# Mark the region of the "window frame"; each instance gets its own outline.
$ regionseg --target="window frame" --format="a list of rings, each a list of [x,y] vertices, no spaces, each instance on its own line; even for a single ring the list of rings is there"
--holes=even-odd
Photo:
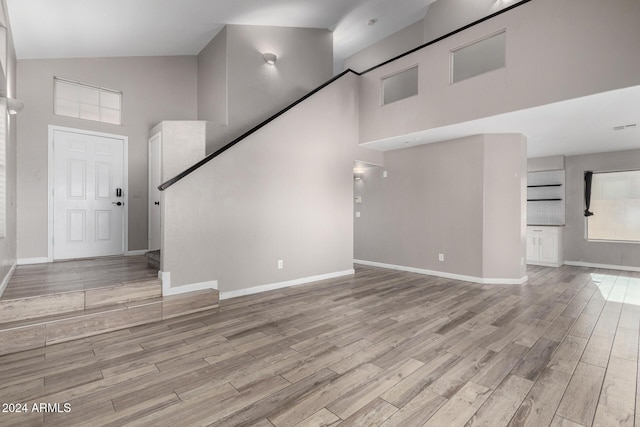
[[[502,29],[478,38],[464,44],[458,46],[450,50],[449,55],[449,85],[454,85],[473,78],[496,71],[504,69],[507,67],[507,50],[508,36],[506,27]],[[504,34],[504,64],[498,67],[483,71],[458,80],[455,79],[455,55],[456,53],[469,47],[486,41],[502,34]]]
[[[609,243],[632,244],[640,244],[640,240],[626,240],[604,239],[597,239],[589,237],[589,219],[593,217],[584,217],[584,238],[587,242],[592,243]],[[593,171],[593,176],[600,175],[600,174],[617,173],[633,172],[640,173],[640,169],[622,169],[620,170],[613,170],[597,171]],[[592,209],[593,207],[593,196],[591,199]],[[593,186],[592,188],[592,194],[593,192]],[[594,214],[598,214],[595,211]]]
[[[78,81],[57,76],[53,76],[53,114],[57,116],[89,121],[99,123],[116,126],[123,126],[123,102],[124,96],[123,91],[108,88],[90,84]],[[58,82],[64,84],[77,86],[79,88],[83,88],[96,91],[98,96],[98,104],[97,104],[99,120],[82,117],[80,114],[74,115],[63,114],[57,111],[58,91]],[[103,106],[102,93],[106,93],[118,96],[119,104],[119,109],[115,109]],[[102,120],[102,109],[104,108],[118,112],[118,123]],[[77,102],[79,109],[82,104],[79,98]]]
[[[420,65],[421,64],[417,63],[393,72],[380,77],[380,107],[387,106],[401,101],[416,97],[420,94]],[[409,71],[416,69],[416,91],[414,94],[385,103],[385,80],[392,78]]]

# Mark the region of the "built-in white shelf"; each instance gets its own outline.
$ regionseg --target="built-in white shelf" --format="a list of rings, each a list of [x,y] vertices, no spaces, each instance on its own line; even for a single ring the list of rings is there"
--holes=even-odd
[[[527,223],[539,225],[565,225],[565,170],[552,170],[547,171],[529,172],[527,186]]]

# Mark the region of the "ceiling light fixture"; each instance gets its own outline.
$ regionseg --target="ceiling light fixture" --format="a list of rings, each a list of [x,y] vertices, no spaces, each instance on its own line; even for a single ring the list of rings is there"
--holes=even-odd
[[[275,65],[275,64],[277,60],[277,56],[273,53],[264,53],[263,56],[264,59],[267,64],[271,65]]]

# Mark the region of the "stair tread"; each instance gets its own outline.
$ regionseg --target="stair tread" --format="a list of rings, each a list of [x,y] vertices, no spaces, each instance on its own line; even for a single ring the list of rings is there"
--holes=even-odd
[[[59,292],[27,297],[4,299],[0,300],[0,323],[15,322],[46,316],[54,316],[100,306],[105,306],[124,303],[137,300],[142,300],[154,297],[161,296],[162,286],[158,278],[152,279],[143,279],[111,284],[107,286],[83,290],[64,290]]]
[[[154,282],[159,286],[161,286],[161,280],[158,278],[143,278],[134,280],[114,283],[111,284],[83,289],[75,289],[63,290],[56,292],[46,293],[41,295],[21,296],[5,298],[0,299],[0,305],[3,303],[7,303],[11,301],[20,300],[29,300],[52,297],[52,296],[65,294],[92,291],[110,289],[123,287],[129,285],[136,285],[147,282],[153,283]]]
[[[219,291],[211,290],[204,290],[178,295],[149,298],[122,303],[106,305],[63,313],[52,315],[41,316],[13,322],[8,322],[0,323],[0,331],[21,328],[72,319],[84,316],[90,316],[109,312],[113,312],[147,305],[156,304],[168,303],[204,295],[217,293]],[[210,306],[212,307],[217,306],[218,302]]]
[[[152,304],[157,304],[162,303],[162,297],[158,297],[149,299],[117,304],[106,305],[87,309],[72,311],[60,314],[37,317],[19,321],[0,323],[0,331],[4,330],[20,328],[30,326],[56,322],[84,316],[89,316],[108,312],[115,311]]]

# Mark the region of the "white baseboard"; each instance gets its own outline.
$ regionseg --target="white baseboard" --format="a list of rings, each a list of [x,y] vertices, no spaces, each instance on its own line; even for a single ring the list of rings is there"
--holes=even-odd
[[[139,250],[127,251],[125,255],[128,256],[135,256],[144,255],[144,254],[149,251],[146,249],[142,249],[144,250]]]
[[[561,267],[564,263],[565,262],[557,263],[549,263],[533,261],[527,261],[527,264],[532,265],[541,266],[552,267],[556,268]]]
[[[376,262],[360,260],[354,260],[354,263],[364,265],[383,268],[398,270],[439,277],[476,283],[483,284],[491,284],[522,285],[528,281],[528,275],[521,278],[482,278],[437,271],[423,269],[411,267],[388,264]]]
[[[47,257],[37,257],[35,258],[26,258],[18,259],[17,261],[17,265],[27,265],[38,264],[42,264],[50,262],[49,258]]]
[[[626,266],[614,265],[593,263],[574,261],[565,261],[564,264],[566,265],[573,266],[594,268],[609,269],[614,270],[627,271],[640,272],[640,267]]]
[[[352,269],[342,271],[308,277],[264,285],[232,291],[222,292],[220,294],[220,300],[259,293],[289,287],[297,286],[323,280],[335,278],[354,274],[356,272]]]
[[[162,295],[165,296],[177,295],[192,292],[211,289],[218,290],[218,281],[211,281],[196,283],[189,284],[175,287],[171,287],[171,277],[170,272],[165,272],[159,271],[158,276],[162,282]]]
[[[18,263],[13,263],[9,271],[4,278],[0,284],[0,297],[1,297],[7,286],[16,268],[17,264]]]

